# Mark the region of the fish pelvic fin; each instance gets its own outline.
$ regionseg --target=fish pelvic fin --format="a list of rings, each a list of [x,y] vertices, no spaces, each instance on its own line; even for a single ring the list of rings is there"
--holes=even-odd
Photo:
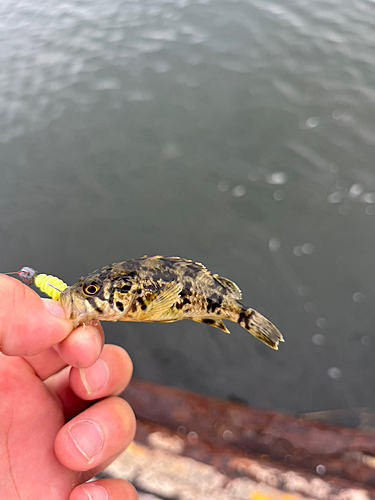
[[[243,327],[254,336],[273,349],[278,350],[278,346],[279,342],[284,342],[284,339],[280,331],[267,319],[262,315],[253,309],[249,308],[250,309],[244,309],[239,313],[237,321],[239,325]]]
[[[220,329],[225,332],[225,333],[230,334],[230,332],[225,325],[222,320],[219,320],[207,318],[198,319],[194,318],[193,321],[200,323],[206,324]]]

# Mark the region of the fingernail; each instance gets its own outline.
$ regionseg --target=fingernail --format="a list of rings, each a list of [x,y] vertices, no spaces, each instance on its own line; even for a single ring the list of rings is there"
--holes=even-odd
[[[96,356],[97,357],[99,357],[101,353],[103,346],[102,338],[99,330],[92,325],[90,324],[85,325],[85,324],[81,326],[78,328],[82,328],[82,330],[86,335],[85,339],[86,341],[90,340],[94,345]]]
[[[108,383],[110,376],[109,368],[106,362],[102,359],[98,359],[91,367],[85,368],[80,368],[80,375],[82,382],[85,387],[88,394],[96,393],[101,389]]]
[[[42,299],[44,305],[50,314],[63,319],[66,319],[65,311],[59,302],[49,299]]]
[[[82,487],[87,496],[88,500],[108,500],[108,494],[107,492],[102,486],[93,484],[88,484]]]
[[[70,427],[68,431],[78,451],[90,462],[92,461],[95,456],[99,453],[103,446],[104,442],[102,431],[96,423],[89,420],[81,420]]]

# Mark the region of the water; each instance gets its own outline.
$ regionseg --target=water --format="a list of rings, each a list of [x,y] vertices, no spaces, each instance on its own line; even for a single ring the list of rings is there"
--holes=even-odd
[[[370,0],[282,0],[217,1],[203,0],[82,1],[6,0],[0,6],[0,270],[11,271],[28,265],[71,282],[102,265],[148,254],[178,255],[205,263],[209,269],[236,281],[243,291],[244,303],[267,315],[283,331],[286,341],[277,353],[247,335],[238,325],[230,324],[231,336],[212,328],[186,321],[168,325],[106,324],[107,341],[121,343],[133,357],[136,376],[220,397],[242,400],[254,406],[298,413],[364,407],[374,409],[375,346],[374,325],[375,170],[373,161],[375,142],[375,3]]]

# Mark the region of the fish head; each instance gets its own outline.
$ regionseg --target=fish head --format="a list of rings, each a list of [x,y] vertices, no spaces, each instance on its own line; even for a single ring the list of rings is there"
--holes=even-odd
[[[81,278],[71,286],[65,289],[60,295],[60,301],[65,312],[67,319],[71,320],[75,327],[88,322],[94,319],[109,321],[116,321],[126,314],[131,306],[134,299],[133,289],[136,284],[133,279],[128,276],[113,276],[109,270],[106,274],[104,267],[103,269]]]

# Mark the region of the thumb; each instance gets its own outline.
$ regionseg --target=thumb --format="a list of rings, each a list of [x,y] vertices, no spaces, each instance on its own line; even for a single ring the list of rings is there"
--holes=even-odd
[[[72,323],[65,318],[64,310],[59,302],[40,298],[39,295],[19,281],[4,275],[0,275],[0,351],[7,355],[33,356],[66,338],[73,329]]]

